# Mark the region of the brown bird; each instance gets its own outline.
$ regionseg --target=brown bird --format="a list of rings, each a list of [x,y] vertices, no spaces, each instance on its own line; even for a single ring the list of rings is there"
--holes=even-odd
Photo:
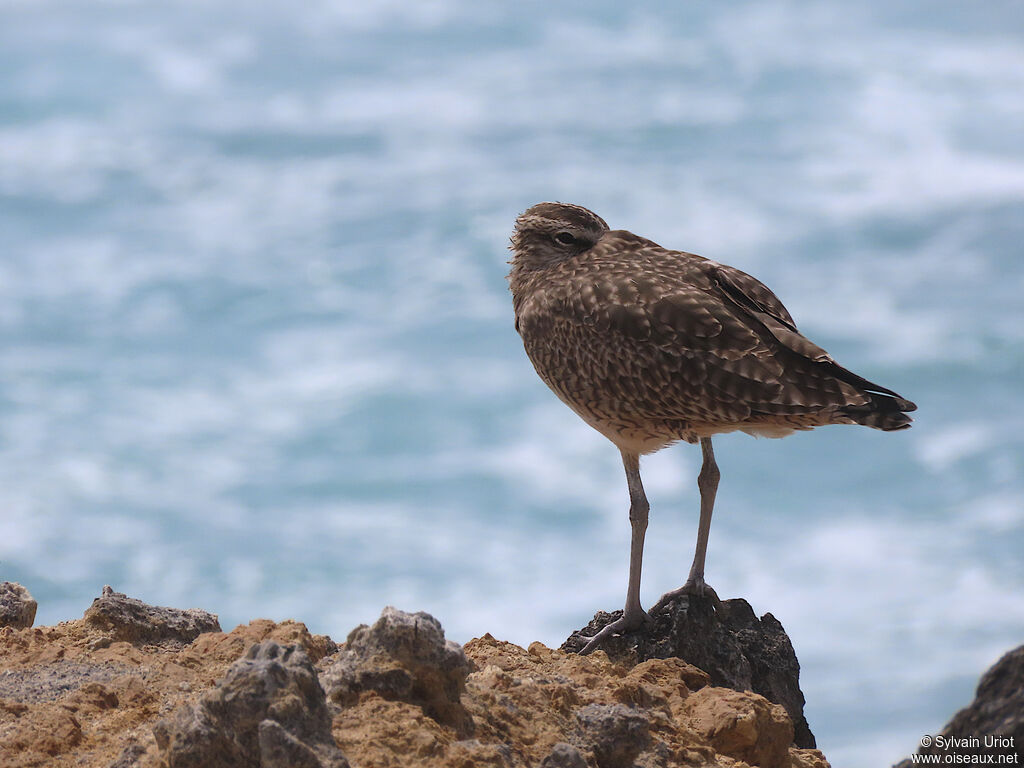
[[[519,215],[511,242],[510,288],[514,298],[515,325],[538,375],[575,413],[618,447],[624,464],[630,500],[631,546],[628,584],[624,615],[591,638],[582,652],[591,651],[608,635],[639,629],[651,620],[639,599],[643,547],[649,509],[639,473],[639,457],[680,441],[700,443],[704,462],[698,476],[700,515],[695,557],[685,585],[661,597],[654,611],[679,594],[703,596],[718,604],[717,594],[704,580],[705,559],[714,502],[720,475],[712,449],[712,435],[738,430],[756,436],[778,437],[828,424],[859,424],[887,431],[909,428],[912,419],[905,413],[917,409],[912,402],[841,367],[827,352],[800,334],[789,312],[767,286],[738,269],[689,253],[667,249],[626,230],[611,230],[603,219],[582,206],[544,202]]]

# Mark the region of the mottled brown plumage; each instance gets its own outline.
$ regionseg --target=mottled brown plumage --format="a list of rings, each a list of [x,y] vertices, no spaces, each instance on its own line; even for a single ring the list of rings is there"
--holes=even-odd
[[[799,333],[789,312],[769,289],[745,272],[689,253],[670,250],[625,230],[610,230],[603,219],[581,206],[541,202],[516,219],[510,277],[517,327],[528,355],[542,379],[576,413],[620,448],[629,481],[634,540],[626,614],[616,631],[634,628],[646,619],[639,605],[639,571],[647,504],[639,477],[638,457],[680,440],[703,443],[701,532],[691,576],[680,592],[715,595],[703,581],[703,559],[718,473],[711,448],[711,435],[736,430],[773,437],[828,424],[860,424],[888,431],[909,427],[914,403],[839,366],[825,351]]]

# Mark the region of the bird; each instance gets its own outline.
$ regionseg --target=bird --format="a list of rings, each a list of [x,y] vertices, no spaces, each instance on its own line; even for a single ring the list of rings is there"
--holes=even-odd
[[[584,206],[542,201],[518,215],[511,240],[508,281],[513,300],[515,328],[539,377],[571,410],[619,449],[626,476],[631,530],[628,584],[623,614],[588,640],[581,653],[589,653],[611,636],[642,629],[653,621],[640,602],[642,556],[650,509],[640,476],[640,458],[680,441],[701,446],[702,464],[696,480],[700,496],[698,532],[692,565],[684,585],[665,594],[651,609],[655,614],[680,594],[721,602],[704,577],[710,527],[720,475],[711,443],[714,435],[736,431],[772,439],[830,424],[858,424],[889,432],[910,428],[915,403],[842,367],[827,352],[799,332],[793,318],[775,294],[757,279],[739,269],[691,253],[669,249],[627,230],[611,230],[605,220]]]

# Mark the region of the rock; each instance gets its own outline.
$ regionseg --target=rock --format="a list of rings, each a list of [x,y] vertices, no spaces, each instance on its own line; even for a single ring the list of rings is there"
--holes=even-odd
[[[0,674],[0,698],[9,698],[25,702],[50,701],[94,683],[104,683],[125,673],[126,667],[114,664],[88,664],[72,661],[62,661],[35,665],[29,669],[9,669]]]
[[[217,616],[198,609],[185,610],[148,605],[139,600],[114,591],[110,586],[104,586],[102,593],[85,612],[83,619],[90,625],[108,634],[114,640],[135,643],[164,643],[168,642],[189,643],[205,632],[221,632]]]
[[[35,619],[37,608],[37,603],[26,588],[17,582],[1,582],[0,587],[0,627],[11,627],[15,629],[22,629],[31,627]]]
[[[64,708],[32,708],[27,705],[0,700],[0,765],[6,766],[34,765],[44,765],[47,759],[66,753],[79,745],[83,738],[83,730],[80,722],[73,712]]]
[[[474,724],[460,702],[470,668],[462,648],[458,644],[446,640],[440,623],[426,612],[408,613],[387,606],[372,628],[362,624],[351,632],[344,647],[324,670],[322,680],[329,699],[340,706],[351,706],[363,692],[372,691],[389,700],[409,703],[422,708],[424,713],[441,724],[453,727],[460,736],[472,734]]]
[[[790,762],[789,747],[793,740],[793,724],[783,708],[758,695],[752,696],[726,688],[706,687],[696,692],[687,699],[686,706],[692,727],[720,754],[763,768],[788,768]]]
[[[551,768],[574,768],[608,766],[641,766],[645,768],[674,768],[681,765],[734,767],[737,759],[715,750],[707,734],[719,735],[723,747],[771,757],[781,742],[786,768],[827,768],[828,764],[817,750],[787,749],[793,728],[785,711],[756,694],[708,687],[709,675],[677,658],[653,659],[637,664],[612,661],[603,653],[580,656],[533,643],[525,650],[487,635],[467,643],[464,651],[476,668],[468,677],[465,703],[475,722],[477,738],[483,742],[499,740],[515,748],[527,765]],[[688,703],[706,689],[735,697],[731,707],[711,708]],[[738,715],[756,714],[752,737],[746,742],[726,739],[737,726]],[[404,754],[397,749],[389,755],[374,754],[368,763],[384,765]],[[360,718],[366,722],[369,711]]]
[[[374,627],[359,627],[339,649],[327,636],[313,635],[299,622],[258,619],[225,633],[208,631],[189,643],[144,644],[116,640],[84,619],[24,630],[0,629],[0,765],[7,768],[73,765],[79,768],[169,768],[243,765],[296,768],[346,765],[413,768],[619,768],[732,768],[749,763],[734,754],[777,760],[788,717],[757,694],[710,687],[710,675],[677,658],[612,661],[605,652],[582,656],[532,643],[527,649],[484,635],[460,648],[446,641],[439,623],[427,617],[388,611]],[[787,768],[829,768],[820,752],[789,747]],[[316,678],[317,669],[338,673],[338,705],[327,700]]]
[[[441,765],[453,768],[524,768],[532,768],[521,759],[513,748],[506,744],[483,743],[476,739],[470,739],[453,742],[445,757],[445,761]],[[400,761],[398,765],[404,767],[404,763]]]
[[[646,716],[637,710],[621,704],[592,704],[577,710],[575,714],[579,725],[577,740],[593,754],[599,768],[614,768],[633,765],[636,758],[649,744],[649,722]]]
[[[817,749],[796,749],[791,747],[789,768],[830,768],[830,764],[825,758],[822,752]]]
[[[265,768],[348,768],[348,763],[331,736],[331,721],[325,695],[306,652],[296,646],[283,647],[270,640],[250,648],[246,656],[233,664],[217,687],[201,697],[197,703],[184,705],[168,720],[160,721],[153,730],[161,758],[169,768],[224,768],[258,766]]]
[[[577,748],[564,742],[559,742],[553,747],[551,753],[542,760],[539,768],[587,768],[586,762],[583,756]]]
[[[337,752],[333,761],[322,761],[316,750],[301,741],[286,730],[275,720],[265,719],[258,724],[259,764],[262,768],[320,768],[327,765],[347,765],[336,746],[332,746]]]
[[[634,663],[656,658],[677,657],[710,674],[711,684],[741,691],[752,691],[785,708],[794,725],[794,743],[801,748],[815,748],[815,741],[803,713],[804,698],[799,686],[799,664],[788,636],[779,621],[769,613],[758,619],[748,603],[741,599],[725,600],[716,612],[709,601],[682,596],[670,602],[663,611],[653,616],[654,624],[650,629],[609,638],[601,647],[612,659]],[[578,653],[592,636],[607,624],[621,616],[621,610],[613,613],[599,612],[586,627],[573,633],[562,646],[564,650]]]
[[[993,762],[999,762],[1002,755],[1017,759],[1024,751],[1024,645],[1007,653],[982,676],[971,704],[957,712],[939,735],[934,735],[930,747],[918,746],[917,755],[961,756],[993,756]],[[909,768],[915,764],[909,757],[900,763],[896,768]]]
[[[139,760],[145,753],[145,749],[141,744],[133,743],[126,746],[114,761],[107,768],[134,768],[139,765]]]
[[[267,619],[254,619],[246,625],[239,625],[229,633],[212,632],[201,634],[184,651],[190,656],[205,660],[216,659],[225,661],[225,668],[247,652],[250,647],[265,640],[273,640],[281,645],[299,645],[314,664],[326,656],[336,653],[339,647],[332,639],[324,635],[312,635],[304,624],[289,619],[276,623]]]

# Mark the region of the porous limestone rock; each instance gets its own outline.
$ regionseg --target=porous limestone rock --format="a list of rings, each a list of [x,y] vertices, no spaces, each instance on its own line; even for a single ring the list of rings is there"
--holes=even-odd
[[[685,707],[692,728],[708,742],[718,753],[764,768],[786,768],[790,765],[789,747],[793,740],[793,724],[782,706],[773,704],[763,697],[726,688],[708,686],[688,697]]]
[[[38,768],[69,764],[81,768],[153,768],[252,765],[319,768],[346,759],[359,768],[536,768],[674,768],[681,766],[733,768],[757,759],[788,768],[828,768],[818,750],[776,747],[787,738],[768,738],[785,727],[785,714],[755,694],[711,688],[709,674],[677,658],[613,661],[604,653],[581,656],[532,643],[527,649],[485,635],[460,647],[445,641],[441,626],[431,618],[387,610],[374,627],[359,627],[342,647],[296,622],[257,620],[228,632],[206,632],[187,644],[177,640],[155,643],[117,641],[107,629],[84,619],[28,629],[0,628],[0,764],[6,768]],[[317,684],[317,669],[337,674],[337,703],[328,702]],[[283,649],[298,644],[304,653]]]
[[[168,642],[189,643],[204,632],[221,632],[217,616],[198,609],[176,609],[150,605],[115,591],[109,586],[104,586],[101,596],[95,599],[82,617],[86,622],[108,634],[114,640],[135,643],[163,643]]]
[[[331,736],[331,721],[324,693],[311,662],[305,652],[297,646],[281,646],[272,640],[251,647],[245,656],[230,667],[223,681],[193,704],[185,704],[170,719],[159,722],[154,728],[154,735],[163,760],[169,768],[247,768],[254,765],[263,768],[348,768],[348,763]]]
[[[621,704],[590,704],[575,711],[578,727],[576,741],[593,755],[594,760],[599,768],[613,768],[632,765],[639,754],[650,745],[649,719],[641,710]]]
[[[587,764],[581,752],[575,747],[564,742],[560,742],[555,744],[550,753],[541,761],[540,768],[587,768]]]
[[[713,746],[710,735],[719,736],[719,746],[747,757],[766,757],[777,768],[827,768],[828,764],[818,750],[791,748],[792,725],[784,709],[756,694],[709,687],[709,675],[678,658],[654,659],[635,664],[612,661],[603,653],[580,656],[533,643],[526,649],[485,636],[466,643],[465,652],[476,669],[467,678],[466,708],[475,720],[477,738],[482,742],[499,740],[515,748],[522,764],[550,768],[601,768],[605,766],[640,766],[644,768],[673,768],[680,765],[735,767],[740,759]],[[718,700],[703,691],[718,691],[734,697],[730,707],[701,706],[701,702]],[[374,764],[388,764],[382,755]]]
[[[37,609],[37,603],[32,597],[27,588],[16,582],[0,582],[0,627],[11,627],[15,629],[30,628],[34,622]]]
[[[425,714],[443,725],[452,726],[462,737],[471,734],[474,727],[460,700],[470,668],[462,648],[457,643],[446,641],[440,622],[425,612],[408,613],[387,606],[373,626],[360,625],[350,633],[344,647],[323,671],[322,681],[330,701],[342,706],[354,704],[364,692],[372,691],[389,700],[405,702],[422,708]]]
[[[310,634],[304,625],[290,621],[275,623],[261,618],[227,633],[204,633],[187,646],[176,643],[139,645],[113,639],[102,630],[82,619],[48,626],[17,630],[0,627],[0,765],[4,768],[47,768],[54,765],[73,765],[77,768],[164,768],[151,731],[155,721],[186,703],[193,703],[225,675],[228,668],[253,645],[269,638],[281,644],[300,644],[311,659],[319,659],[337,648],[326,636]]]
[[[662,610],[653,616],[653,626],[638,631],[609,638],[599,647],[612,658],[629,664],[656,658],[680,658],[709,673],[711,684],[741,691],[752,691],[785,708],[794,724],[794,744],[802,748],[814,748],[815,741],[803,713],[804,697],[799,686],[799,664],[791,642],[780,622],[770,612],[758,619],[747,601],[740,599],[724,600],[716,611],[709,600],[680,596],[670,601]],[[607,624],[621,616],[622,610],[611,613],[599,612],[587,626],[573,633],[562,646],[563,650],[579,652],[592,636]]]

